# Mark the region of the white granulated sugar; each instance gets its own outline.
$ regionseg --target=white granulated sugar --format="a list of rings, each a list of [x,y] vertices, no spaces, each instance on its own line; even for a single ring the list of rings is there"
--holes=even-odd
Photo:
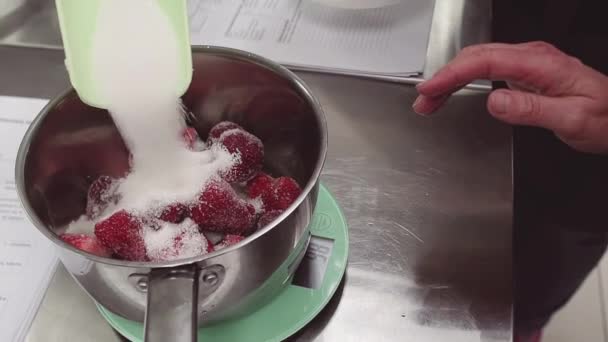
[[[107,189],[100,194],[100,199],[102,202],[109,203],[114,201],[114,199],[117,195],[117,191],[119,186],[122,180],[118,180],[114,179],[115,180],[112,180]]]
[[[201,191],[206,183],[217,176],[218,172],[229,169],[234,163],[234,157],[224,149],[217,147],[201,152],[193,152],[182,148],[174,152],[174,155],[164,164],[159,161],[159,165],[146,165],[140,168],[135,163],[132,173],[124,180],[119,189],[123,197],[120,203],[121,207],[134,211],[144,211],[174,203],[187,203],[195,199],[197,194]]]
[[[204,151],[207,147],[207,143],[203,141],[199,140],[198,140],[194,142],[192,149],[194,151]]]
[[[192,200],[208,180],[222,171],[227,170],[235,163],[234,157],[224,149],[218,148],[196,152],[185,149],[181,134],[185,128],[185,112],[177,94],[179,69],[178,44],[168,18],[163,14],[156,1],[142,0],[105,0],[100,3],[97,28],[93,44],[93,78],[99,94],[108,105],[108,110],[133,156],[131,173],[121,182],[118,192],[122,197],[117,207],[135,211],[147,211],[152,204],[160,206],[176,202]]]
[[[217,232],[207,231],[203,231],[202,233],[208,242],[209,242],[214,245],[215,245],[221,242],[225,238],[225,234]]]
[[[178,96],[177,89],[179,70],[178,42],[168,17],[162,12],[157,1],[141,0],[105,0],[100,2],[93,44],[93,78],[100,96],[110,105],[109,110],[131,108],[136,105],[149,110],[156,107],[148,105],[151,101],[157,104],[167,100],[173,104]]]
[[[88,219],[85,214],[78,219],[70,223],[67,228],[65,233],[74,234],[80,234],[93,235],[94,231],[94,222]]]
[[[91,216],[96,218],[99,217],[104,217],[116,211],[117,199],[121,196],[118,193],[118,188],[121,183],[121,180],[113,180],[108,187],[108,188],[100,193],[99,200],[101,203],[105,203],[105,205],[100,205],[94,201],[87,203],[87,212],[90,212]]]
[[[198,230],[198,226],[191,219],[185,219],[181,224],[162,223],[159,229],[148,227],[143,228],[143,236],[147,254],[152,261],[166,261],[192,257],[198,256],[207,253],[208,249],[208,243],[205,237]]]
[[[264,210],[264,204],[260,196],[256,197],[258,198],[250,199],[248,199],[248,203],[252,205],[255,211],[256,215],[262,214]]]

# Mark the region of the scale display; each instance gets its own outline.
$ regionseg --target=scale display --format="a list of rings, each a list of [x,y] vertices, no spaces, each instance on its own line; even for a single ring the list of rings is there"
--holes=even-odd
[[[294,275],[292,283],[294,285],[312,289],[318,289],[323,283],[327,268],[328,263],[331,256],[334,243],[333,239],[324,238],[312,235],[306,252],[299,266]]]

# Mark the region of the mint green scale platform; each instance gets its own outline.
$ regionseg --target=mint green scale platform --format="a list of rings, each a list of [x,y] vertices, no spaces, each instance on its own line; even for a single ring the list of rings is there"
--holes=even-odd
[[[316,208],[311,227],[312,238],[306,255],[290,284],[274,299],[252,314],[236,320],[227,321],[199,329],[199,341],[230,342],[242,341],[257,342],[281,341],[295,333],[311,321],[327,304],[338,288],[346,269],[348,253],[348,228],[344,217],[336,201],[326,188],[321,184]],[[111,326],[126,338],[134,342],[143,341],[143,324],[127,320],[112,313],[98,304],[98,309]]]

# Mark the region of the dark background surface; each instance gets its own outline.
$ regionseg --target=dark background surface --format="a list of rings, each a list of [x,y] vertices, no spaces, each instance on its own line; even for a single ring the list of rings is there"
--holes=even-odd
[[[514,127],[514,230],[515,330],[531,330],[539,328],[547,321],[551,313],[567,301],[598,261],[606,249],[608,225],[605,218],[608,205],[608,157],[581,153],[574,151],[545,129]],[[600,0],[569,1],[565,0],[496,0],[493,4],[493,41],[514,43],[541,40],[554,44],[563,51],[580,59],[586,64],[608,75],[608,2]],[[502,82],[495,82],[493,87],[503,87]]]

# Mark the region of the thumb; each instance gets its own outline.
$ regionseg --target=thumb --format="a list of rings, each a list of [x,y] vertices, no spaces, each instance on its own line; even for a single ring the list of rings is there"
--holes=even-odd
[[[528,92],[513,90],[500,89],[492,92],[489,96],[487,106],[489,111],[494,117],[511,124],[533,126],[545,128],[562,135],[568,136],[576,134],[580,129],[580,125],[583,119],[581,111],[577,108],[575,99],[550,97]]]

